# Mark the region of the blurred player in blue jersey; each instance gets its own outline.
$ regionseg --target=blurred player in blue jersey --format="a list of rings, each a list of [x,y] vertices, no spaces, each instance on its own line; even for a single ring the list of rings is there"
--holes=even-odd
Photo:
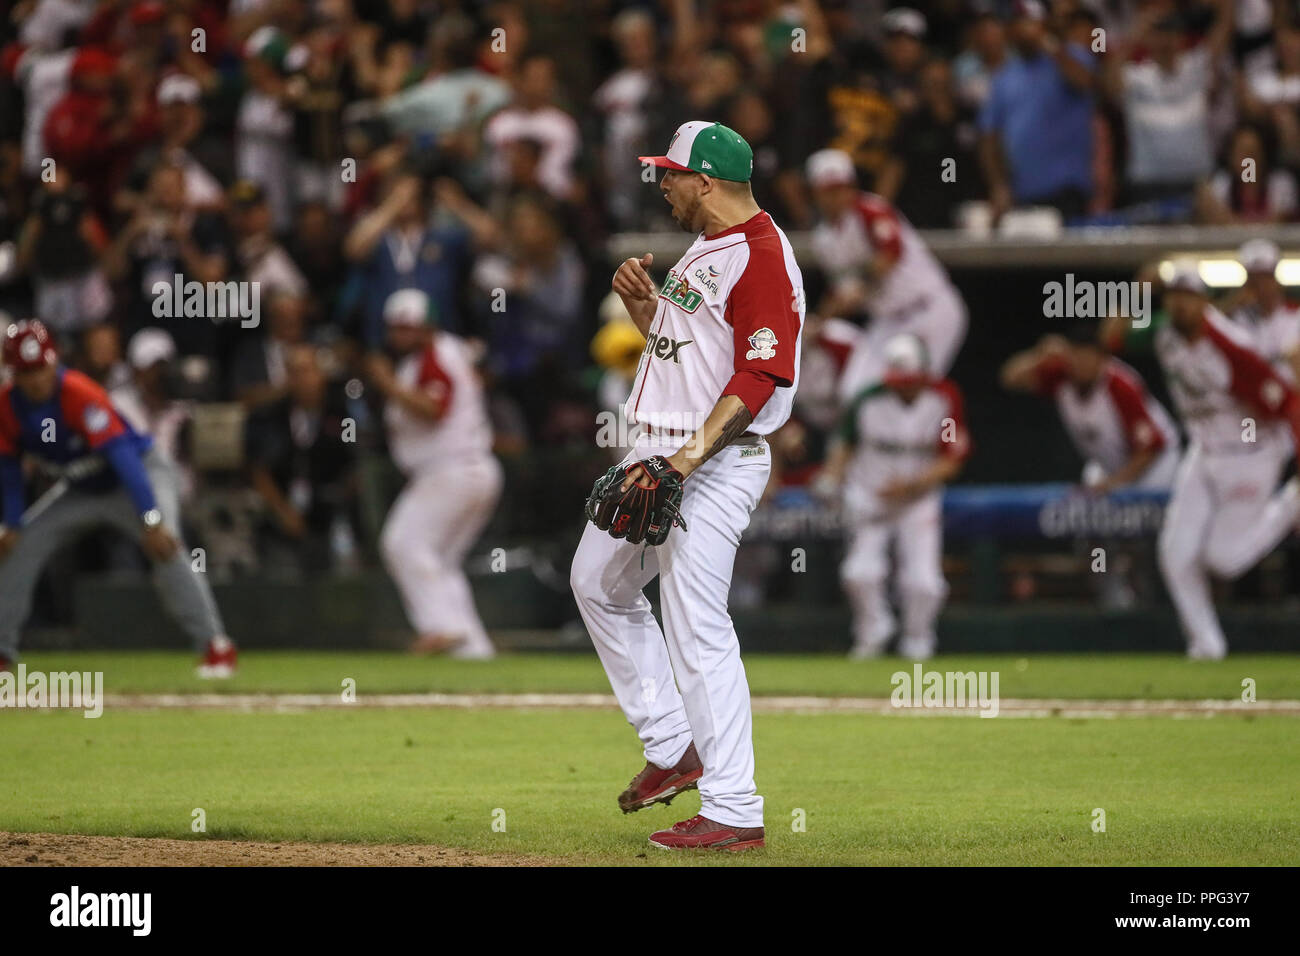
[[[3,509],[0,513],[0,670],[9,668],[17,656],[20,629],[30,613],[31,597],[43,566],[55,552],[94,527],[113,526],[137,540],[154,567],[154,581],[166,609],[190,636],[201,658],[197,675],[207,678],[230,677],[235,671],[236,649],[227,636],[207,580],[191,566],[190,554],[179,543],[179,508],[175,465],[153,446],[151,438],[137,434],[120,416],[102,387],[82,373],[61,366],[51,335],[40,321],[28,320],[7,327],[0,350],[12,380],[0,386],[0,487]],[[26,454],[56,483],[25,512],[22,458]]]

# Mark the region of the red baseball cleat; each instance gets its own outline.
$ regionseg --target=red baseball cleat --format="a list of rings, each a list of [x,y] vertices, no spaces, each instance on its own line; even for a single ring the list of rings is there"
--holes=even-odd
[[[669,804],[676,795],[685,791],[695,789],[703,771],[695,746],[692,742],[681,759],[673,768],[665,769],[648,762],[643,770],[634,777],[627,789],[617,798],[620,809],[625,813],[631,813],[659,802]]]
[[[237,664],[237,648],[227,637],[219,636],[210,640],[205,654],[195,672],[200,679],[226,679],[234,676]]]
[[[677,823],[671,829],[659,831],[650,836],[649,843],[658,848],[674,850],[691,849],[704,849],[737,851],[764,847],[764,828],[734,828],[709,820],[701,815],[697,815],[691,819]]]

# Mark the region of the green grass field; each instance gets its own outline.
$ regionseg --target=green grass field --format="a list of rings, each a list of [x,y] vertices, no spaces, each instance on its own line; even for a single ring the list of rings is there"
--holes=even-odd
[[[684,858],[647,849],[646,834],[696,812],[698,795],[624,817],[613,800],[642,762],[635,736],[616,710],[339,708],[296,712],[108,709],[95,721],[71,711],[0,711],[0,830],[210,839],[433,844],[565,863],[735,865],[772,864],[1294,865],[1300,861],[1300,717],[1271,716],[978,719],[905,715],[758,713],[755,718],[758,784],[767,801],[767,850]],[[609,692],[595,657],[516,655],[485,663],[411,659],[400,654],[249,653],[238,678],[217,687],[192,680],[186,654],[33,654],[24,660],[30,670],[102,670],[108,693],[195,692],[338,693],[345,678],[355,679],[357,694],[411,692]],[[1240,699],[1243,678],[1254,679],[1259,700],[1300,699],[1300,657],[1250,655],[1196,664],[1173,656],[938,657],[927,670],[999,670],[1002,698]],[[888,697],[890,673],[911,667],[895,660],[851,663],[835,657],[754,656],[746,662],[754,694]],[[206,835],[189,830],[195,807],[207,813]],[[1106,832],[1092,830],[1095,808],[1105,810]]]

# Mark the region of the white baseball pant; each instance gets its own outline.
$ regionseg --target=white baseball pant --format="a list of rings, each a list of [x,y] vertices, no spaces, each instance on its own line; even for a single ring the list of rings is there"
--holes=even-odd
[[[929,360],[929,373],[936,378],[947,376],[965,339],[968,326],[968,313],[964,303],[958,298],[943,296],[936,299],[924,310],[902,316],[875,317],[867,324],[850,354],[840,379],[839,396],[843,402],[849,402],[865,387],[880,381],[884,372],[883,353],[885,344],[894,336],[906,333],[916,335],[925,344]]]
[[[493,456],[476,460],[450,463],[415,474],[393,503],[381,533],[380,546],[384,561],[399,590],[409,620],[418,634],[461,637],[464,641],[450,653],[453,657],[490,658],[496,653],[475,607],[472,591],[462,568],[464,558],[490,518],[500,494],[503,480],[501,466]]]
[[[663,545],[647,548],[616,539],[588,523],[572,563],[571,584],[579,608],[621,708],[642,741],[646,760],[664,769],[676,765],[693,739],[704,769],[699,786],[702,816],[723,825],[746,828],[763,826],[763,798],[756,793],[749,691],[738,640],[727,608],[734,558],[742,535],[767,483],[771,455],[765,442],[757,445],[732,445],[722,450],[686,480],[681,510],[688,529],[674,528]],[[664,627],[661,631],[642,589],[658,574]],[[673,452],[643,435],[628,460]]]
[[[949,590],[942,572],[942,496],[931,493],[905,506],[896,513],[858,520],[851,533],[849,547],[839,574],[852,608],[854,651],[868,656],[880,653],[898,628],[889,597],[891,545],[897,554],[897,591],[903,615],[898,652],[909,658],[924,659],[933,655],[937,642],[934,625]]]
[[[1227,645],[1213,602],[1209,574],[1233,580],[1248,570],[1292,532],[1300,515],[1300,482],[1294,477],[1279,489],[1278,482],[1290,452],[1284,444],[1273,443],[1231,454],[1207,454],[1199,444],[1193,444],[1182,462],[1159,537],[1158,550],[1160,567],[1192,655],[1218,657],[1226,653]]]

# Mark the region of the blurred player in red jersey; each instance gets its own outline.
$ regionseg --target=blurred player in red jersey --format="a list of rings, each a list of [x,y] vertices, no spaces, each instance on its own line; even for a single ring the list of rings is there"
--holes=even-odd
[[[1126,363],[1107,354],[1098,341],[1096,325],[1085,324],[1070,330],[1069,335],[1046,335],[1035,348],[1015,354],[1002,366],[1001,385],[1010,390],[1030,392],[1054,400],[1066,431],[1084,461],[1083,484],[1096,493],[1106,493],[1127,486],[1166,489],[1172,485],[1180,452],[1178,431],[1170,414],[1150,395],[1141,376]]]
[[[968,321],[967,308],[943,268],[908,221],[882,197],[857,189],[854,165],[847,153],[829,148],[812,155],[806,164],[807,176],[823,221],[813,229],[812,244],[817,264],[826,274],[830,289],[820,311],[822,315],[848,317],[866,312],[872,316],[849,358],[840,381],[840,399],[846,403],[864,387],[880,382],[884,344],[899,333],[912,333],[926,345],[931,373],[941,378],[948,373],[965,338]]]
[[[840,576],[854,613],[852,657],[863,658],[879,655],[897,630],[900,634],[898,653],[917,660],[932,656],[936,647],[935,623],[949,591],[942,570],[942,487],[958,474],[971,449],[960,392],[952,381],[930,376],[924,344],[915,335],[903,334],[888,340],[883,351],[884,380],[861,391],[844,412],[838,442],[833,448],[818,488],[823,496],[843,483],[845,514],[852,531]],[[890,551],[897,553],[897,586],[902,612],[901,629],[889,605]]]
[[[409,481],[392,506],[381,534],[381,550],[386,564],[401,593],[408,618],[418,634],[413,650],[428,653],[447,651],[454,657],[486,659],[496,654],[475,606],[472,592],[461,566],[467,553],[490,518],[503,486],[502,469],[492,453],[492,431],[484,396],[469,347],[458,337],[430,327],[431,299],[418,289],[403,289],[389,295],[383,311],[389,345],[400,356],[395,371],[383,357],[371,361],[371,378],[387,399],[384,415],[392,457]]]
[[[1250,569],[1294,530],[1300,514],[1300,480],[1294,477],[1278,487],[1300,432],[1300,396],[1254,347],[1251,335],[1208,303],[1196,262],[1179,262],[1163,294],[1169,321],[1155,332],[1155,350],[1167,378],[1169,390],[1189,436],[1189,448],[1181,463],[1158,543],[1161,568],[1185,635],[1189,657],[1221,659],[1228,646],[1213,604],[1209,575],[1233,579]]]

